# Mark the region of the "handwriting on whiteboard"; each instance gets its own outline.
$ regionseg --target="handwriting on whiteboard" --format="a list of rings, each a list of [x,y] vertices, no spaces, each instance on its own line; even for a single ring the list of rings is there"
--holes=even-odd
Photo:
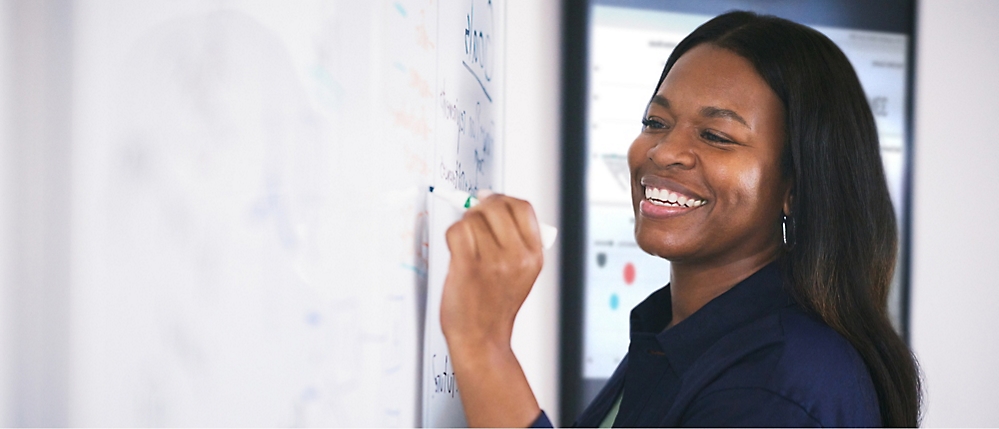
[[[484,121],[483,107],[482,103],[477,101],[471,111],[462,107],[457,98],[450,99],[446,90],[442,90],[439,95],[441,114],[446,121],[453,124],[457,131],[456,136],[455,151],[458,158],[452,163],[440,162],[440,178],[459,190],[470,192],[478,189],[480,184],[479,179],[487,175],[486,161],[492,154],[495,141],[494,133],[495,121],[491,119]]]
[[[449,371],[449,355],[444,355],[444,364],[442,372],[438,373],[436,367],[438,358],[438,354],[433,354],[431,363],[433,372],[434,388],[434,393],[449,395],[453,398],[456,394],[458,389],[455,379],[455,374],[453,370]]]
[[[471,0],[469,11],[466,17],[466,26],[464,30],[464,38],[465,58],[462,63],[477,81],[487,99],[493,102],[485,83],[491,82],[493,76],[492,45],[492,32],[494,16],[491,0],[486,1],[486,11],[480,10],[476,15],[475,3],[482,3]]]

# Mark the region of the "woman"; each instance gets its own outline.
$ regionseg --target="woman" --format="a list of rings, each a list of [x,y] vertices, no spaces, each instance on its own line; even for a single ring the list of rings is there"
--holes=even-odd
[[[892,329],[887,316],[887,293],[897,253],[897,231],[880,158],[875,122],[855,73],[843,53],[826,37],[809,28],[778,18],[733,11],[706,22],[680,43],[669,58],[643,120],[643,129],[629,150],[637,242],[644,251],[671,260],[671,282],[633,310],[630,351],[604,389],[576,423],[580,425],[665,426],[917,426],[920,397],[918,370],[909,349]],[[536,220],[527,202],[492,194],[446,232],[452,258],[443,298],[441,318],[469,423],[476,426],[511,426],[547,423],[509,346],[514,317],[541,269],[542,256]]]

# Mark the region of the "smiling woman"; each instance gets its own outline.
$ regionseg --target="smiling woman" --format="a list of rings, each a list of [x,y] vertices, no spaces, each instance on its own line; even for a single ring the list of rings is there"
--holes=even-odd
[[[780,159],[784,144],[784,110],[780,101],[747,60],[729,50],[704,43],[692,49],[677,62],[650,103],[643,124],[643,131],[631,146],[629,157],[632,173],[632,193],[636,214],[636,239],[645,252],[671,260],[676,274],[690,267],[706,263],[730,272],[752,272],[774,259],[779,247],[779,214],[789,195],[790,181],[780,173]],[[742,279],[718,278],[716,296],[728,288],[723,284]],[[686,205],[691,200],[704,202],[694,207]],[[646,192],[661,196],[645,199]],[[686,316],[674,314],[677,323]],[[674,275],[673,289],[680,287]]]
[[[895,219],[882,169],[874,120],[854,70],[840,49],[815,30],[778,18],[734,11],[705,23],[674,48],[642,121],[644,127],[629,151],[636,240],[643,250],[671,261],[671,281],[632,310],[630,351],[601,392],[576,423],[585,426],[917,426],[920,384],[914,359],[887,319],[887,292],[897,250]],[[514,319],[542,264],[537,224],[529,204],[498,194],[487,198],[447,232],[452,258],[443,298],[441,320],[451,351],[468,422],[476,426],[547,425],[509,344]]]

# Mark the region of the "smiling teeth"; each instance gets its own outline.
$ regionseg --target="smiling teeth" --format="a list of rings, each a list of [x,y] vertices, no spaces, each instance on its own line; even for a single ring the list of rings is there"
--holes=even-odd
[[[707,200],[695,199],[667,190],[647,187],[645,189],[645,196],[651,203],[662,206],[686,207],[691,208],[698,207],[705,204]]]

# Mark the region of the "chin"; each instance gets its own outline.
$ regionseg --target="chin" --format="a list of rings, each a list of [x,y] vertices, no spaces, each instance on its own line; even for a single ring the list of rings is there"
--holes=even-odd
[[[666,259],[671,261],[674,260],[682,259],[685,254],[689,253],[682,244],[678,243],[679,239],[671,234],[658,231],[644,231],[636,230],[636,242],[641,249],[648,254]]]

